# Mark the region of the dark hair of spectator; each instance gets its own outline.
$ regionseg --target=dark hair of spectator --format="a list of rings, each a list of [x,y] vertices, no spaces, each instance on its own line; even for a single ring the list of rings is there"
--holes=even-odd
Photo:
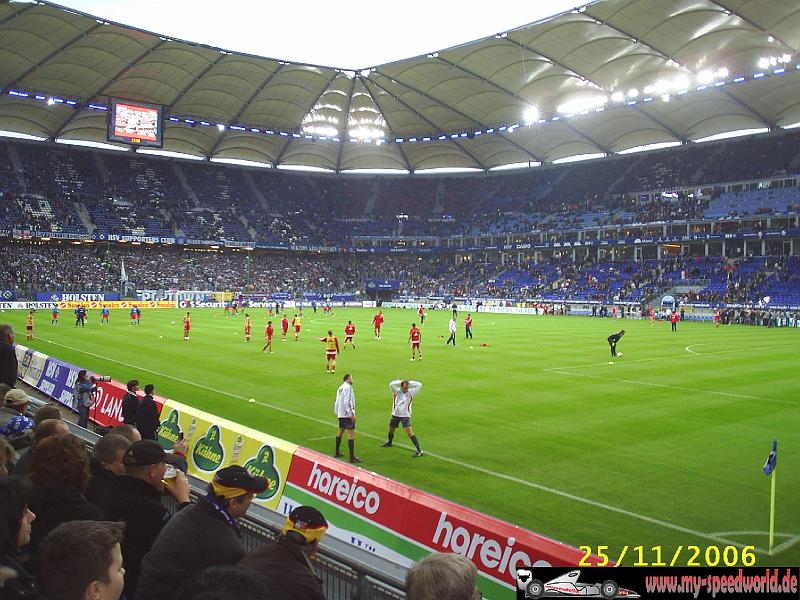
[[[22,519],[32,496],[32,486],[28,480],[19,476],[0,477],[0,556],[14,556],[19,549],[17,546]]]
[[[61,411],[56,407],[51,405],[47,405],[39,408],[34,416],[34,428],[36,429],[42,421],[52,419],[61,419]]]
[[[30,464],[30,478],[36,486],[72,486],[84,492],[90,477],[89,462],[87,454],[82,441],[73,435],[49,437],[43,440],[33,448]]]
[[[144,389],[145,394],[150,396],[153,392],[155,388],[153,384],[147,384]]]
[[[40,591],[49,600],[73,600],[83,598],[87,587],[94,581],[109,584],[108,572],[112,562],[112,552],[114,547],[122,541],[125,525],[121,522],[99,521],[69,521],[61,524],[51,531],[41,543],[39,555],[39,564],[43,566],[39,582]]]
[[[139,381],[134,379],[127,381],[127,388],[129,391],[133,391],[133,388],[139,385]]]
[[[94,444],[91,457],[100,463],[107,464],[116,462],[118,453],[121,450],[126,451],[130,447],[131,443],[128,439],[121,435],[113,433],[108,433]]]
[[[214,566],[201,571],[197,576],[183,583],[172,600],[228,600],[234,597],[238,600],[267,600],[274,597],[273,587],[268,579],[251,569],[243,567],[229,566]]]

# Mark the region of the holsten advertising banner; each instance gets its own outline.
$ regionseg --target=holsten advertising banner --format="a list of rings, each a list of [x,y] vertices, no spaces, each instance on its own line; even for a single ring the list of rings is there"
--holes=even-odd
[[[49,301],[58,302],[62,301],[83,302],[96,301],[100,302],[107,301],[116,301],[120,300],[120,294],[117,292],[100,292],[96,293],[78,292],[64,292],[58,291],[56,292],[46,291],[44,292],[37,292],[36,297],[36,301]]]
[[[158,440],[165,449],[170,450],[182,435],[188,442],[187,460],[190,474],[209,482],[219,468],[232,465],[241,465],[256,476],[265,477],[269,484],[267,490],[255,497],[254,502],[276,511],[281,497],[292,458],[297,446],[290,443],[168,399],[161,412],[161,425],[158,432]]]

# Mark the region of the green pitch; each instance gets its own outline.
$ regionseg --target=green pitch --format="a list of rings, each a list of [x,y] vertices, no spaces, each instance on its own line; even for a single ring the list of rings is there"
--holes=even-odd
[[[335,429],[333,401],[343,373],[353,373],[358,415],[356,449],[366,468],[572,545],[606,545],[613,560],[626,545],[631,547],[623,564],[633,564],[633,546],[644,545],[644,561],[655,562],[654,546],[659,546],[667,563],[678,545],[725,546],[732,542],[755,545],[759,564],[800,565],[800,372],[798,358],[800,330],[684,323],[672,334],[668,323],[515,315],[474,314],[474,340],[465,340],[460,313],[457,347],[445,346],[449,312],[430,312],[422,328],[423,362],[409,362],[408,328],[418,315],[410,310],[386,310],[382,340],[373,340],[370,323],[374,310],[337,309],[333,318],[306,310],[300,342],[280,342],[279,319],[273,319],[277,335],[274,355],[261,353],[266,310],[253,309],[253,341],[244,343],[243,316],[225,320],[222,310],[192,310],[191,340],[184,343],[180,310],[145,310],[140,327],[129,327],[126,311],[112,311],[110,326],[99,326],[99,311],[91,311],[87,328],[74,328],[70,311],[63,311],[61,326],[52,327],[48,311],[38,311],[33,347],[123,382],[133,377],[156,386],[155,392],[318,451],[333,454]],[[424,386],[414,402],[413,426],[426,456],[412,459],[412,445],[400,429],[393,448],[382,448],[392,400],[387,383],[394,378],[418,379]],[[778,439],[776,554],[767,557],[770,481],[761,470],[774,439]],[[325,373],[323,337],[331,327],[342,342],[348,318],[357,325],[356,348],[341,352],[336,376]],[[607,336],[622,327],[628,332],[617,348],[623,355],[611,364]],[[2,314],[16,326],[18,342],[25,344],[23,310]]]

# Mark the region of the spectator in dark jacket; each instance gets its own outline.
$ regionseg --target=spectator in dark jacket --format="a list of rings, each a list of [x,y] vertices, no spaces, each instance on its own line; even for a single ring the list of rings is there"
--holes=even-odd
[[[234,465],[218,470],[209,486],[207,495],[185,510],[177,514],[163,529],[150,552],[143,558],[138,591],[142,599],[172,598],[182,583],[207,567],[218,565],[235,565],[245,554],[236,520],[244,516],[249,508],[255,495],[266,490],[268,483],[266,479],[254,476],[241,466]]]
[[[51,436],[41,441],[36,447],[31,456],[29,476],[34,485],[34,493],[30,508],[38,516],[32,528],[31,547],[34,552],[43,538],[58,525],[64,522],[76,520],[103,520],[103,515],[98,507],[88,502],[83,494],[89,481],[89,462],[83,443],[80,439],[72,435]]]
[[[275,590],[271,600],[325,600],[321,581],[317,576],[310,560],[315,554],[328,526],[327,521],[318,510],[310,506],[300,506],[292,510],[283,528],[282,535],[274,542],[265,545],[248,554],[240,561],[240,565],[251,568],[265,577],[272,583]]]
[[[120,477],[126,473],[123,461],[124,456],[131,444],[128,439],[118,434],[109,433],[95,443],[90,459],[90,467],[91,477],[85,495],[87,500],[101,507],[107,494],[113,493],[113,489]]]
[[[239,600],[267,600],[274,597],[274,592],[266,579],[248,568],[232,566],[216,566],[205,569],[194,578],[182,583],[181,587],[172,600],[215,600],[235,598]]]
[[[0,597],[5,598],[13,598],[23,600],[39,599],[34,578],[22,564],[21,550],[28,545],[31,534],[31,525],[36,517],[28,507],[32,492],[30,482],[20,477],[13,476],[9,477],[0,477]]]
[[[106,519],[126,522],[126,534],[122,543],[122,550],[126,570],[125,595],[128,600],[135,600],[142,559],[150,550],[157,537],[172,515],[162,504],[161,497],[165,487],[163,481],[166,469],[166,454],[159,444],[151,440],[142,440],[132,444],[126,452],[123,459],[126,471],[113,488],[113,492],[105,496],[100,503]],[[179,472],[172,483],[165,488],[175,497],[179,511],[189,505],[190,487],[184,474]],[[141,596],[145,600],[155,600],[160,597]]]
[[[127,391],[122,400],[122,413],[123,423],[126,424],[136,425],[139,403],[139,399],[136,393],[139,389],[139,384],[138,380],[131,380],[127,382]]]
[[[0,324],[0,383],[4,383],[13,388],[17,385],[18,366],[16,352],[13,346],[14,342],[14,332],[13,327],[9,324]]]
[[[153,397],[154,388],[154,384],[147,384],[144,389],[145,395],[139,402],[137,411],[135,424],[143,439],[147,439],[156,440],[158,429],[160,425],[159,412]]]

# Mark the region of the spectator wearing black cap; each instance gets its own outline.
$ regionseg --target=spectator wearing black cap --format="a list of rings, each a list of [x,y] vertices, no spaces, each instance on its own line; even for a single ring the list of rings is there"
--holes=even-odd
[[[135,599],[142,558],[150,550],[157,537],[172,515],[161,503],[161,497],[165,487],[163,481],[166,470],[166,454],[159,444],[151,440],[141,440],[130,445],[123,458],[126,474],[121,476],[111,492],[100,501],[106,519],[126,522],[126,534],[122,543],[122,551],[126,567],[125,595],[128,600]],[[179,504],[179,510],[189,505],[190,487],[183,473],[177,473],[175,481],[166,488]]]
[[[140,599],[172,598],[183,582],[210,566],[236,564],[245,554],[236,520],[244,516],[249,508],[255,495],[266,490],[268,483],[266,479],[254,476],[241,466],[235,465],[218,470],[209,486],[207,495],[185,510],[177,514],[163,529],[152,548],[142,561],[138,592]]]
[[[316,508],[309,506],[300,506],[292,510],[285,523],[280,537],[274,542],[265,545],[247,554],[239,563],[243,566],[248,567],[263,575],[273,584],[274,593],[270,600],[324,600],[325,597],[321,581],[315,571],[311,561],[318,549],[320,541],[326,532],[328,524],[324,517]]]

